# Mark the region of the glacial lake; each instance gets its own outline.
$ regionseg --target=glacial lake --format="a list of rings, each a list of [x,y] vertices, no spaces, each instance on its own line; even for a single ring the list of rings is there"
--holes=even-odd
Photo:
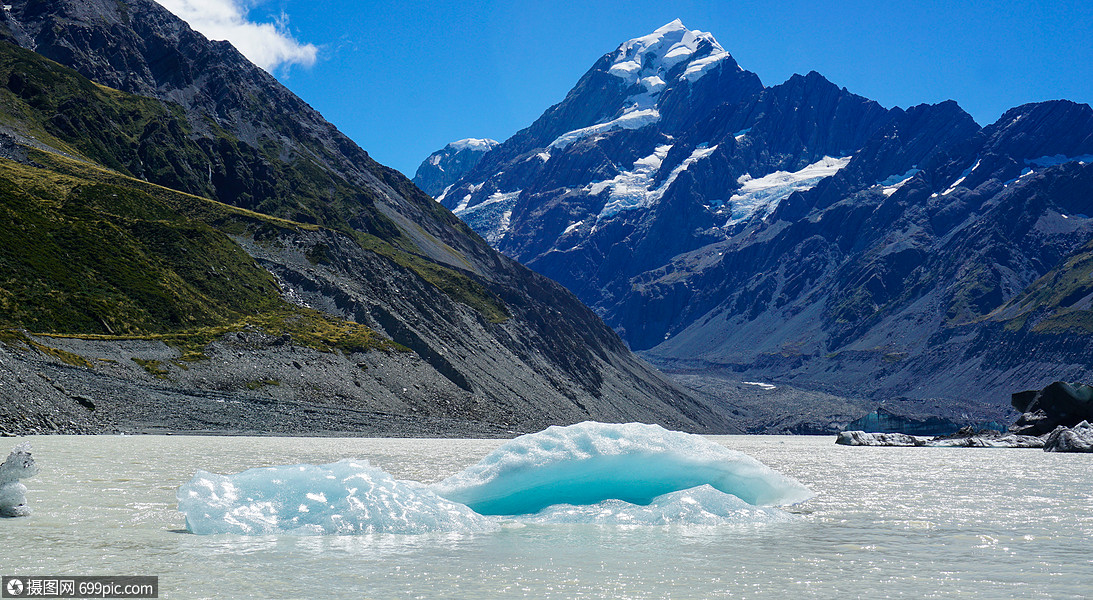
[[[175,490],[199,469],[228,474],[259,466],[332,462],[344,458],[364,459],[402,479],[433,483],[474,463],[503,442],[499,440],[452,440],[150,436],[47,436],[30,438],[41,473],[26,481],[32,517],[0,520],[0,575],[158,575],[161,598],[556,598],[609,599],[810,598],[1081,598],[1093,595],[1093,456],[1012,449],[836,447],[833,437],[717,436],[713,440],[750,455],[811,487],[817,497],[790,509],[796,520],[758,525],[693,526],[507,525],[492,533],[336,536],[201,536],[184,533],[184,516],[176,510]],[[5,455],[20,439],[1,438],[0,453]]]

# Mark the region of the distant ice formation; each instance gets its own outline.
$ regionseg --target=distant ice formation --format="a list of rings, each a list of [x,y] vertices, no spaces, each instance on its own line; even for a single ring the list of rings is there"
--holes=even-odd
[[[729,525],[779,522],[795,517],[772,506],[798,503],[813,496],[805,486],[740,453],[697,435],[669,431],[656,425],[587,423],[555,428],[509,440],[477,464],[433,486],[397,479],[377,468],[349,460],[323,465],[304,465],[255,468],[230,476],[200,471],[178,490],[179,510],[185,514],[187,530],[199,534],[323,534],[477,532],[497,530],[505,520],[527,523],[583,523],[612,525]]]
[[[724,493],[731,494],[752,505],[772,506],[794,504],[808,499],[813,495],[804,485],[773,470],[743,453],[732,450],[698,435],[669,431],[657,425],[585,422],[565,427],[553,426],[539,433],[524,435],[505,443],[477,464],[432,486],[440,496],[465,504],[481,514],[504,515],[532,514],[554,504],[589,505],[612,499],[647,506],[659,496],[707,484]]]
[[[191,533],[204,534],[228,533],[250,535],[285,533],[302,535],[387,533],[414,534],[433,532],[468,532],[492,530],[498,526],[495,521],[474,512],[468,507],[441,498],[420,483],[397,480],[382,470],[359,462],[344,460],[332,464],[283,466],[250,469],[234,475],[219,475],[201,471],[177,491],[179,510],[186,515],[186,527]]]
[[[30,442],[24,442],[15,447],[4,462],[0,466],[0,517],[19,517],[31,515],[31,511],[26,502],[27,487],[19,481],[36,475],[39,470],[31,454]]]

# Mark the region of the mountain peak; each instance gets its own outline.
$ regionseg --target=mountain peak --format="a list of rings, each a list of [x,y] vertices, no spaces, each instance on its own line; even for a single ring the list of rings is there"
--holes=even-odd
[[[652,93],[657,93],[669,80],[685,80],[693,83],[721,62],[732,57],[710,33],[694,30],[688,30],[680,20],[676,19],[647,35],[629,40],[620,45],[612,57],[613,61],[607,72],[631,83],[641,83]]]
[[[458,151],[470,149],[475,152],[486,152],[491,150],[500,144],[498,141],[487,138],[480,139],[476,138],[466,138],[448,143],[446,148]]]

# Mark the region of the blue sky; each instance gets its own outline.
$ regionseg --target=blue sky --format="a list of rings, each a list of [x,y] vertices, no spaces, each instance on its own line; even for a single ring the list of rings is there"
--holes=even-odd
[[[955,100],[982,125],[995,121],[1007,108],[1028,102],[1061,98],[1093,103],[1093,1],[972,2],[963,0],[906,2],[766,2],[734,1],[539,2],[405,1],[392,3],[351,0],[159,0],[177,13],[209,16],[211,7],[236,11],[222,16],[232,25],[207,36],[230,39],[250,55],[381,162],[412,176],[418,164],[431,152],[458,138],[488,137],[503,141],[561,99],[599,56],[678,17],[687,27],[711,32],[745,69],[755,72],[767,86],[779,84],[793,74],[816,70],[837,84],[889,107]],[[189,20],[199,30],[215,28]]]

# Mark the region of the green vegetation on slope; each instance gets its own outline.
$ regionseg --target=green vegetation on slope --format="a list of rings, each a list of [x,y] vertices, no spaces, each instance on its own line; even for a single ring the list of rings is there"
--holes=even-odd
[[[47,332],[130,334],[172,331],[231,321],[244,314],[255,314],[281,306],[273,276],[259,267],[233,240],[206,224],[183,217],[146,192],[120,186],[92,182],[0,159],[0,218],[10,226],[0,229],[0,325]]]
[[[1009,317],[1006,324],[1007,329],[1018,330],[1028,326],[1031,317],[1037,317],[1032,330],[1039,333],[1061,333],[1078,332],[1086,334],[1093,333],[1093,313],[1088,304],[1079,302],[1093,295],[1093,242],[1089,242],[1060,265],[1029,286],[1025,291],[994,312],[994,316]]]
[[[389,258],[496,323],[509,317],[501,301],[472,277],[418,255],[410,238],[376,208],[369,187],[353,185],[315,161],[314,152],[281,160],[286,150],[281,141],[259,138],[257,147],[242,142],[207,118],[202,124],[204,132],[196,135],[181,107],[99,86],[60,64],[0,40],[0,124],[87,163],[33,150],[30,158],[46,170],[9,162],[0,172],[1,215],[16,226],[0,234],[0,326],[18,326],[40,331],[133,334],[224,323],[275,305],[273,280],[221,232],[262,234],[278,227],[325,226],[353,235],[367,249]]]

